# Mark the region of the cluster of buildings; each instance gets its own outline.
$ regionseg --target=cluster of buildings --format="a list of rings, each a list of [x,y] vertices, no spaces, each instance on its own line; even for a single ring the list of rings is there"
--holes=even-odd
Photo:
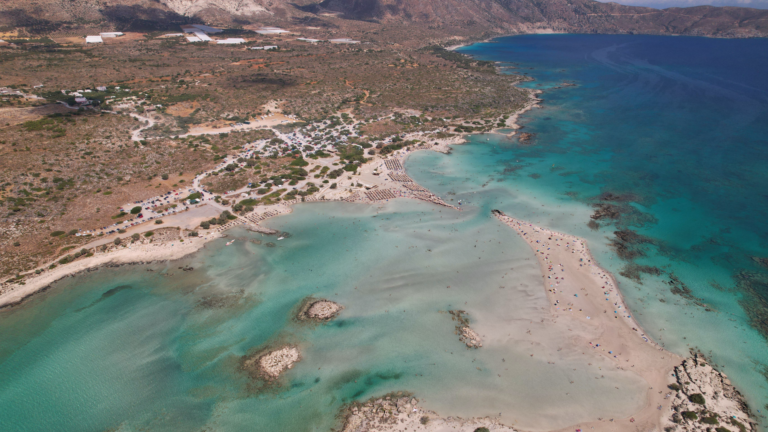
[[[224,32],[224,30],[201,24],[181,25],[182,33],[171,33],[160,36],[162,38],[184,37],[187,41],[192,43],[199,42],[215,42],[216,44],[231,45],[243,44],[247,41],[243,38],[236,38],[214,39],[209,36]],[[103,43],[105,38],[114,38],[124,35],[120,32],[105,32],[92,36],[86,36],[85,43],[88,44]],[[290,33],[290,31],[277,27],[262,27],[254,32],[263,35],[278,35]],[[328,42],[336,44],[358,44],[361,42],[350,38],[337,38],[335,39],[329,39]],[[295,40],[315,44],[324,40],[300,37]],[[267,50],[278,49],[278,46],[270,45],[271,46],[253,47],[250,49],[259,50]]]

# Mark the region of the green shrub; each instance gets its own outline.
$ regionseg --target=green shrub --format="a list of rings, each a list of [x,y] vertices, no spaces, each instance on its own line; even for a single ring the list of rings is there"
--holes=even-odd
[[[167,180],[169,179],[169,175],[167,174],[162,174],[161,176],[162,180]]]
[[[77,229],[73,229],[68,232],[69,237],[70,236],[72,236],[78,233],[78,230]]]
[[[333,183],[330,185],[330,189],[336,189],[337,187],[337,183]]]
[[[63,235],[66,234],[64,231],[55,231],[50,234],[53,237],[58,237]]]
[[[155,224],[163,224],[163,221],[161,219],[157,219],[155,222]]]
[[[309,165],[308,161],[307,163],[303,158],[297,158],[290,163],[290,166],[300,167],[304,167]]]
[[[145,233],[144,236],[148,238],[149,237],[151,237],[154,233],[151,231],[149,231]]]
[[[673,383],[668,385],[668,388],[673,390],[678,391],[680,390],[680,386],[676,383]]]
[[[702,417],[700,421],[705,424],[714,425],[720,424],[719,423],[719,422],[716,415],[712,415],[707,417]]]
[[[116,245],[120,245],[121,243],[121,239],[119,238],[114,238],[116,239],[112,242]]]
[[[428,416],[423,416],[420,418],[420,422],[422,425],[426,425],[429,421],[430,420]]]
[[[683,412],[682,413],[682,417],[688,420],[696,420],[698,419],[698,415],[695,412],[691,411],[685,411]]]
[[[196,231],[191,231],[189,234],[190,237],[198,237],[199,235],[200,234]]]
[[[724,427],[718,427],[714,430],[717,432],[731,432],[730,429],[728,429]]]
[[[133,241],[139,240],[140,236],[138,233],[133,233],[131,237]]]
[[[704,395],[696,393],[698,394],[693,394],[688,396],[689,401],[696,404],[703,405],[705,404],[705,400]]]
[[[132,208],[130,212],[131,214],[135,215],[141,213],[142,209],[142,207],[141,206],[137,206],[133,208]]]
[[[733,418],[730,418],[729,420],[731,424],[737,427],[738,427],[739,431],[742,432],[746,432],[746,428],[744,424]],[[728,430],[724,428],[723,428],[721,429]]]
[[[210,228],[210,223],[207,221],[203,221],[200,225],[203,229],[207,229],[206,230]]]
[[[484,427],[479,427],[474,430],[474,432],[490,432],[490,430],[488,428]]]

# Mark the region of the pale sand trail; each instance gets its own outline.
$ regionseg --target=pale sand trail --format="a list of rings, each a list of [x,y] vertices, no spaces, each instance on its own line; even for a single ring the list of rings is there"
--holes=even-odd
[[[671,408],[672,398],[665,399],[668,384],[674,382],[672,375],[673,368],[682,362],[682,358],[643,338],[643,330],[636,322],[625,306],[612,275],[595,264],[584,240],[577,237],[554,232],[507,216],[500,212],[494,215],[504,223],[513,228],[531,247],[538,259],[551,311],[556,320],[573,330],[572,338],[586,350],[594,350],[614,362],[617,368],[636,373],[648,383],[645,406],[637,413],[622,419],[617,418],[572,425],[557,431],[573,431],[578,428],[584,431],[645,431],[662,430],[663,415]],[[600,333],[599,339],[590,339],[586,334]]]

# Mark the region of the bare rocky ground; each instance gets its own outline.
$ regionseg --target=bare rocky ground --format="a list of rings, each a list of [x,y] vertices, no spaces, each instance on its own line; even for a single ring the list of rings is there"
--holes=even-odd
[[[242,367],[254,378],[261,378],[269,380],[277,379],[284,371],[292,368],[294,364],[300,360],[300,353],[298,347],[287,345],[276,349],[257,353],[244,359]]]
[[[496,423],[495,420],[487,417],[466,419],[450,417],[443,418],[433,411],[426,410],[418,406],[419,401],[407,394],[401,392],[360,403],[352,404],[347,408],[343,432],[391,431],[395,432],[408,431],[431,431],[472,432],[484,428],[489,431],[499,432],[504,431],[513,432],[512,428]]]
[[[701,354],[695,354],[690,358],[686,359],[674,371],[676,382],[670,385],[671,392],[669,396],[674,398],[672,409],[668,417],[668,425],[663,429],[667,432],[679,431],[692,432],[724,432],[731,431],[735,432],[756,431],[756,425],[752,422],[749,408],[744,401],[742,396],[734,387],[726,376],[712,367]]]

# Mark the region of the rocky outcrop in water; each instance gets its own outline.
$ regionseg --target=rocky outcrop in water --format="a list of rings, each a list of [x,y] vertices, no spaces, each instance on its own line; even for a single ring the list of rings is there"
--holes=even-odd
[[[663,431],[672,432],[682,431],[689,432],[727,432],[751,432],[756,430],[755,425],[752,421],[750,411],[742,396],[733,386],[726,376],[712,367],[701,354],[695,353],[691,358],[684,360],[682,364],[675,368],[675,374],[676,382],[670,385],[671,392],[669,396],[673,398],[672,410]]]
[[[497,423],[496,420],[487,417],[466,419],[450,417],[443,418],[433,411],[426,410],[418,406],[419,401],[407,393],[399,392],[378,398],[374,398],[362,403],[358,402],[351,404],[344,409],[342,414],[345,421],[342,432],[427,431],[473,431],[484,428],[498,432],[515,432],[511,428]]]
[[[292,368],[294,363],[300,361],[300,353],[297,347],[291,345],[287,345],[279,348],[266,351],[261,351],[249,356],[245,356],[242,361],[242,369],[246,371],[252,378],[259,378],[267,380],[272,380],[276,379],[285,371]]]
[[[336,317],[343,308],[344,307],[330,300],[321,299],[307,298],[303,302],[297,315],[297,319],[301,321],[312,321],[321,322],[328,321]]]
[[[464,343],[469,348],[479,348],[483,346],[481,337],[473,330],[469,326],[469,320],[464,310],[452,310],[447,312],[452,315],[452,320],[457,321],[456,332],[459,336],[460,341]]]
[[[523,145],[530,145],[533,138],[535,134],[531,133],[524,132],[519,135],[518,139],[519,143]]]

